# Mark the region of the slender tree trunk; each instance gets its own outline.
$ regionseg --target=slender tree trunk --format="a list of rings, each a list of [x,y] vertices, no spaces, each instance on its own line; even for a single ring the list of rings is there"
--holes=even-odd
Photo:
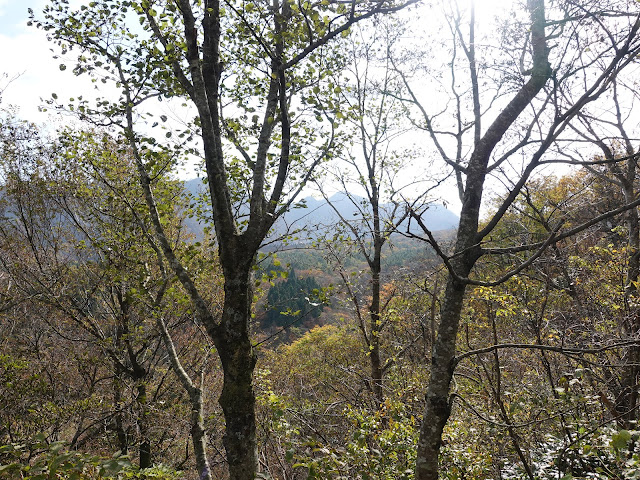
[[[146,385],[143,380],[139,380],[137,388],[137,400],[139,407],[139,416],[137,422],[140,436],[139,443],[139,465],[140,469],[150,468],[152,463],[151,448],[151,443],[149,437],[148,421],[149,414],[147,400]]]
[[[416,464],[416,480],[438,480],[438,463],[439,453],[442,442],[442,432],[450,415],[451,409],[449,397],[450,386],[453,375],[453,361],[455,357],[456,339],[466,286],[450,278],[447,285],[441,311],[441,321],[433,351],[430,380],[426,395],[426,405],[418,445],[418,452]]]
[[[121,455],[128,455],[128,439],[127,434],[124,428],[121,409],[122,397],[122,385],[120,377],[122,373],[117,363],[114,367],[115,374],[114,383],[114,406],[116,410],[115,419],[115,429]]]
[[[207,437],[204,422],[203,389],[203,375],[201,374],[200,385],[197,387],[188,374],[184,369],[181,363],[170,335],[163,319],[158,316],[157,324],[162,336],[172,367],[180,382],[188,393],[191,405],[191,413],[190,417],[191,429],[191,435],[195,454],[199,480],[212,480],[210,470],[206,449]]]
[[[226,427],[223,441],[226,451],[230,477],[233,480],[253,480],[258,469],[255,408],[255,396],[253,388],[253,372],[256,361],[249,334],[249,321],[251,314],[252,292],[249,269],[247,268],[226,277],[224,309],[221,322],[214,340],[218,349],[224,372],[223,388],[219,401],[224,413]]]
[[[371,373],[372,379],[373,392],[376,400],[377,408],[380,408],[384,402],[383,379],[383,375],[380,354],[380,346],[377,338],[373,337],[374,331],[372,331],[372,338],[370,352]]]
[[[374,268],[372,272],[372,300],[369,308],[370,326],[370,346],[369,351],[373,392],[379,409],[384,402],[383,375],[380,347],[381,323],[380,311],[381,307],[380,294],[380,271]],[[379,270],[380,259],[376,254],[377,266]]]
[[[501,415],[504,422],[507,426],[507,430],[513,447],[517,454],[529,479],[536,480],[529,461],[522,448],[520,438],[514,426],[510,415],[506,408],[502,395],[503,390],[502,385],[502,378],[499,351],[495,350],[493,353],[494,360],[493,371],[493,379],[481,359],[483,368],[488,379],[496,402],[500,410]],[[496,346],[499,342],[496,323],[496,314],[492,307],[488,306],[492,323],[493,341]]]
[[[189,391],[189,394],[192,407],[191,418],[191,435],[194,448],[194,452],[196,457],[196,465],[199,473],[198,480],[212,480],[208,458],[206,452],[206,444],[207,438],[204,426],[204,413],[202,395],[202,388],[196,388]]]
[[[627,271],[625,282],[625,292],[626,316],[623,320],[623,333],[629,337],[636,337],[640,331],[640,314],[635,304],[638,299],[638,291],[637,284],[640,273],[640,222],[637,209],[628,210],[627,217],[627,232],[628,236],[627,245],[628,250]],[[637,419],[638,387],[638,381],[640,350],[637,346],[630,346],[624,354],[623,362],[625,366],[622,373],[621,385],[622,391],[616,402],[616,411],[622,415],[621,428],[633,428],[633,422]],[[625,184],[623,190],[625,203],[629,203],[635,199],[635,191],[633,183],[635,176],[635,160],[633,160],[630,169],[630,178]]]

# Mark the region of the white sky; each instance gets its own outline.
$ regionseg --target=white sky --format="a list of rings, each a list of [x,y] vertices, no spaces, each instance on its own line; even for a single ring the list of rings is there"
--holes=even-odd
[[[0,75],[6,74],[8,78],[0,78],[0,90],[4,89],[2,96],[2,107],[11,106],[17,108],[18,117],[53,129],[75,123],[75,118],[54,111],[42,112],[40,108],[46,99],[50,99],[52,93],[56,93],[61,102],[81,95],[87,100],[100,96],[108,97],[107,91],[112,87],[98,83],[94,84],[87,75],[76,77],[69,68],[65,71],[60,71],[60,65],[64,60],[52,58],[58,51],[56,45],[46,40],[46,33],[33,26],[28,26],[28,9],[32,8],[38,17],[48,0],[0,0]],[[166,102],[161,112],[174,119],[173,111],[168,110],[170,102]],[[180,175],[186,178],[196,177],[192,167]],[[84,0],[70,0],[70,5],[81,5]]]
[[[41,12],[48,0],[0,0],[0,74],[4,73],[11,77],[21,75],[3,92],[3,104],[12,104],[20,108],[20,115],[26,119],[39,122],[47,120],[47,116],[37,112],[42,98],[49,98],[52,92],[56,92],[61,99],[79,95],[78,91],[82,90],[85,97],[94,86],[87,78],[77,78],[69,71],[63,72],[58,69],[61,62],[53,59],[51,49],[53,45],[47,42],[45,33],[32,26],[27,26],[28,16],[28,8],[32,8],[37,14]],[[478,0],[477,15],[481,21],[484,15],[490,15],[497,8],[504,8],[512,3],[512,0]],[[83,4],[82,0],[71,0],[71,4]],[[1,82],[0,87],[4,86],[6,82]]]
[[[48,115],[38,112],[38,106],[42,103],[40,98],[49,98],[52,92],[56,92],[62,98],[73,96],[80,88],[91,89],[88,79],[77,78],[68,72],[60,72],[59,63],[52,58],[51,45],[47,42],[45,34],[34,27],[27,27],[28,15],[27,8],[33,8],[37,13],[46,4],[46,0],[28,0],[24,1],[8,0],[0,0],[0,73],[7,74],[9,78],[18,77],[7,86],[4,79],[0,84],[5,90],[3,94],[3,106],[12,105],[19,108],[19,117],[39,123],[53,121]]]
[[[28,16],[28,8],[32,8],[38,16],[48,0],[0,0],[0,73],[15,79],[7,85],[7,79],[0,79],[0,90],[4,88],[2,103],[4,107],[11,105],[18,108],[19,117],[43,125],[57,127],[73,121],[54,112],[44,113],[38,111],[44,99],[50,98],[54,91],[61,100],[81,95],[85,98],[91,98],[91,92],[98,93],[88,77],[75,77],[69,69],[63,72],[59,68],[61,61],[52,58],[54,54],[51,49],[56,47],[46,40],[45,33],[32,26],[27,26]],[[477,0],[477,18],[481,23],[487,15],[492,16],[496,9],[504,9],[511,5],[513,0]],[[449,190],[445,196],[450,206],[456,209],[457,199],[454,188]],[[183,174],[186,178],[195,176],[192,170]],[[83,0],[71,0],[71,4],[81,4]]]

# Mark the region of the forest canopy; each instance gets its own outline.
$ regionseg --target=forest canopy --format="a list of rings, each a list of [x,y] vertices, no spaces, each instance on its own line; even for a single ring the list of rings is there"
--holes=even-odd
[[[336,1],[105,0],[98,2],[47,1],[43,11],[30,11],[30,26],[45,33],[62,71],[88,80],[89,89],[66,100],[54,92],[42,107],[68,124],[59,130],[27,122],[9,104],[0,105],[0,478],[369,479],[550,479],[639,477],[640,277],[640,227],[637,164],[639,152],[636,81],[640,51],[640,3],[630,0],[513,0],[491,10],[472,1]],[[438,231],[430,216],[444,204],[457,206],[458,228]],[[198,164],[203,189],[190,190],[181,178],[184,164]],[[311,191],[329,216],[305,208]]]

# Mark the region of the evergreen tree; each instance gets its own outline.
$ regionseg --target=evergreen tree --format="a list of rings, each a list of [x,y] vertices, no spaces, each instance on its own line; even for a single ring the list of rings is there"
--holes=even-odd
[[[302,322],[309,318],[317,319],[325,306],[320,299],[320,287],[314,276],[301,278],[296,275],[295,269],[291,268],[285,281],[278,283],[271,288],[267,296],[267,313],[263,322],[264,327],[287,327],[295,323]]]

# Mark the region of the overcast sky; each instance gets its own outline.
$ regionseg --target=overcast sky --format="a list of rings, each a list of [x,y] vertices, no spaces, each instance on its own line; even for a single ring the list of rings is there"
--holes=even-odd
[[[42,103],[41,98],[50,98],[51,93],[55,92],[62,98],[76,96],[79,90],[89,90],[94,87],[87,78],[77,78],[68,71],[63,73],[59,68],[60,62],[53,59],[50,49],[54,46],[48,42],[44,33],[32,26],[27,26],[28,18],[28,8],[32,8],[36,13],[40,12],[47,0],[0,0],[0,73],[7,75],[9,79],[16,77],[8,86],[6,79],[0,80],[0,87],[4,88],[3,106],[12,105],[19,108],[18,113],[21,118],[40,123],[53,121],[51,116],[38,112],[38,108]],[[56,122],[63,121],[54,116]]]
[[[6,74],[11,80],[7,86],[7,78],[0,78],[0,90],[4,89],[1,106],[6,107],[10,105],[17,108],[17,117],[54,129],[73,123],[74,119],[55,112],[40,112],[39,107],[55,92],[61,101],[81,94],[86,99],[92,97],[91,92],[98,96],[95,86],[87,76],[75,77],[70,70],[61,71],[59,66],[63,61],[54,59],[52,49],[58,50],[53,43],[47,41],[45,33],[34,26],[28,26],[28,9],[32,8],[38,17],[41,13],[48,0],[0,0],[0,75]],[[192,178],[196,176],[195,163],[186,166],[178,175],[183,178]],[[457,211],[455,189],[447,195],[450,207]],[[70,0],[71,4],[80,5],[84,0]],[[309,190],[305,195],[316,194]]]
[[[6,74],[11,81],[7,86],[7,79],[0,77],[0,90],[4,89],[2,103],[4,107],[11,105],[18,108],[18,117],[54,128],[70,123],[72,119],[53,113],[39,112],[39,107],[55,92],[61,100],[76,97],[81,94],[86,98],[92,97],[91,93],[99,94],[87,76],[75,77],[69,69],[63,72],[59,68],[61,61],[52,58],[54,54],[51,50],[55,45],[47,41],[45,33],[32,26],[28,26],[28,9],[32,8],[36,15],[40,15],[48,0],[0,0],[0,74]],[[504,7],[512,0],[483,0],[482,15],[493,15],[496,8],[485,8],[489,5]],[[449,202],[455,204],[458,198],[453,188],[447,195]],[[194,177],[193,166],[179,176]],[[71,0],[70,4],[81,4],[83,0]]]

